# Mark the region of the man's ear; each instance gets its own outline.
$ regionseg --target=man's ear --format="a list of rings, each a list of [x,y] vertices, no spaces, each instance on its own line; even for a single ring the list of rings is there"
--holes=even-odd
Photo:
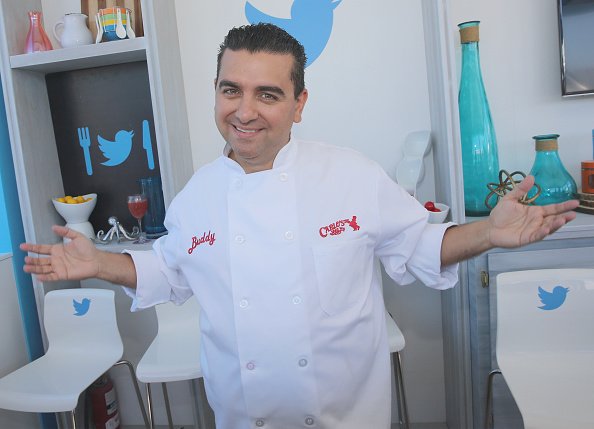
[[[297,98],[297,104],[294,116],[293,123],[297,123],[301,122],[302,118],[302,114],[303,110],[308,98],[308,92],[305,88]]]

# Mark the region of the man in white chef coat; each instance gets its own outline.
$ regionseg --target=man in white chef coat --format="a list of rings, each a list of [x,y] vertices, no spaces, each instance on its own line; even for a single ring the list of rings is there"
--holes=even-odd
[[[304,86],[305,55],[302,46],[286,32],[266,23],[232,29],[221,46],[215,83],[215,116],[217,127],[227,143],[222,157],[198,170],[169,206],[165,225],[170,233],[155,242],[152,250],[113,254],[100,251],[84,236],[63,227],[53,227],[58,235],[72,239],[68,244],[43,245],[23,244],[21,249],[49,257],[26,257],[25,271],[36,274],[42,280],[98,278],[126,286],[136,310],[168,301],[181,303],[195,294],[201,305],[202,350],[201,358],[207,395],[219,429],[273,428],[386,429],[390,427],[390,371],[381,282],[373,262],[380,259],[389,275],[400,284],[418,279],[437,290],[452,287],[457,283],[457,262],[495,247],[518,247],[541,239],[574,218],[575,201],[543,207],[522,205],[519,200],[533,185],[531,176],[501,200],[489,218],[466,225],[428,225],[426,210],[385,174],[378,164],[349,149],[299,140],[291,134],[292,124],[299,122],[309,94]]]

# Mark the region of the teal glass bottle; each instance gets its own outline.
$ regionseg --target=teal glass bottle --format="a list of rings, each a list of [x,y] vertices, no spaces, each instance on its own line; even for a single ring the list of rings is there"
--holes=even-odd
[[[464,193],[465,212],[467,216],[487,216],[491,210],[484,204],[489,191],[487,183],[498,183],[499,163],[495,130],[493,124],[481,72],[479,50],[479,21],[470,21],[458,25],[461,37],[462,53],[462,66],[460,84],[458,97],[463,169]]]
[[[565,168],[558,154],[558,134],[534,135],[536,155],[534,163],[530,172],[535,178],[535,183],[539,185],[541,189],[541,193],[533,203],[537,205],[544,205],[562,202],[576,198],[577,194],[577,186],[575,181]],[[537,192],[534,187],[527,196],[532,197]]]

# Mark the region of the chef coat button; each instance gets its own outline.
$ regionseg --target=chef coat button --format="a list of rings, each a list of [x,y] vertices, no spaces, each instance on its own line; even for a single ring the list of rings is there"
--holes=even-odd
[[[246,238],[242,235],[237,235],[235,238],[236,243],[240,244],[244,243],[245,239]]]
[[[307,417],[305,420],[305,424],[309,426],[313,426],[315,422],[314,418],[312,417]]]
[[[234,182],[234,185],[236,189],[240,189],[242,187],[243,183],[244,182],[240,179],[236,179]]]
[[[296,295],[295,295],[292,300],[293,304],[297,305],[301,303],[302,302],[302,298],[300,296]]]
[[[280,181],[286,182],[288,179],[288,174],[286,173],[281,173],[279,176]]]
[[[257,419],[255,423],[257,427],[263,427],[265,423],[263,419]]]
[[[299,359],[298,364],[300,367],[306,367],[308,364],[308,360],[304,358],[300,358],[302,359]]]
[[[247,308],[248,306],[248,300],[244,299],[242,299],[239,303],[240,308]]]
[[[249,362],[246,364],[246,368],[251,371],[255,369],[255,363],[253,362]]]
[[[285,234],[285,239],[290,240],[291,240],[295,237],[294,236],[292,231],[286,231]]]

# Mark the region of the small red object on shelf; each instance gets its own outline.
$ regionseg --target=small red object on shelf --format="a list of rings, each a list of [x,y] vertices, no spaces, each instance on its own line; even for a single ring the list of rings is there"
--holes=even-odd
[[[427,201],[424,205],[424,206],[428,211],[437,212],[441,212],[441,210],[435,206],[434,202],[430,201]]]

